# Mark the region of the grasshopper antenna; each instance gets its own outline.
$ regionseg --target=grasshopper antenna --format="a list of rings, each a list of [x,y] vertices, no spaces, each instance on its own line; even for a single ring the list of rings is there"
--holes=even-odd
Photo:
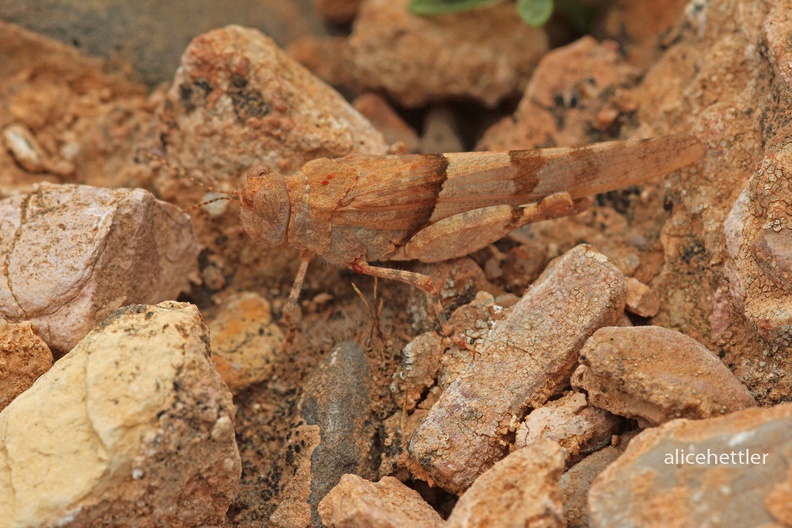
[[[184,169],[168,160],[163,154],[153,150],[141,149],[137,149],[134,159],[136,163],[142,163],[146,161],[158,164],[163,166],[179,177],[186,179],[195,183],[207,190],[211,192],[224,195],[193,205],[184,211],[187,212],[194,210],[209,204],[224,200],[235,201],[241,203],[241,199],[236,192],[219,189],[211,186],[190,174]]]

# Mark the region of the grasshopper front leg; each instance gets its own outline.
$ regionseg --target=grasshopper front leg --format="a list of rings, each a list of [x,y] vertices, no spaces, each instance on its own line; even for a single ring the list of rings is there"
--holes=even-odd
[[[301,262],[289,295],[288,301],[284,309],[283,316],[284,320],[288,326],[288,330],[285,342],[285,346],[289,346],[293,342],[296,327],[293,318],[295,312],[297,307],[297,303],[302,288],[309,263],[314,254],[309,251],[303,251],[301,255]]]

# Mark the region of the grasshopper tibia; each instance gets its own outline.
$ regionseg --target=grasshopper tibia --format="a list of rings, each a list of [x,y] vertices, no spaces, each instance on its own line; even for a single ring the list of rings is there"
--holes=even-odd
[[[284,321],[288,326],[288,330],[285,343],[288,347],[293,341],[295,333],[295,327],[293,317],[297,306],[297,302],[303,285],[308,266],[313,254],[308,251],[303,251],[301,255],[301,262],[290,293],[287,304],[284,309],[283,316]]]

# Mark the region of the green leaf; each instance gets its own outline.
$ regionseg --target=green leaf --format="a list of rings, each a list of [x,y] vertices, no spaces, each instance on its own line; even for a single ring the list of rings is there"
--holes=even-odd
[[[532,26],[537,27],[543,25],[551,16],[553,9],[553,0],[517,0],[517,8],[519,16],[524,22]]]
[[[485,6],[496,4],[504,0],[411,0],[409,6],[410,11],[415,14],[422,15],[434,15],[446,13],[451,13],[462,12]]]

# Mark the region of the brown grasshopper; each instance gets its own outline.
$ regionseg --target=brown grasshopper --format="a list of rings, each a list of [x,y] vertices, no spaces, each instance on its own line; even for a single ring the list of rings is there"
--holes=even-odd
[[[243,188],[231,194],[241,202],[241,220],[245,231],[258,243],[269,248],[289,246],[301,249],[302,258],[283,318],[290,322],[310,261],[315,255],[337,266],[347,267],[358,273],[405,282],[428,293],[439,318],[442,310],[435,288],[427,276],[414,272],[375,266],[371,262],[415,260],[432,263],[464,256],[495,242],[518,227],[528,223],[573,214],[587,208],[593,195],[634,185],[691,164],[703,156],[704,148],[694,136],[670,135],[650,139],[600,143],[585,147],[424,155],[392,155],[380,156],[353,154],[337,159],[315,159],[293,174],[284,177],[265,166],[252,167]],[[450,334],[447,324],[441,319],[444,331]]]

